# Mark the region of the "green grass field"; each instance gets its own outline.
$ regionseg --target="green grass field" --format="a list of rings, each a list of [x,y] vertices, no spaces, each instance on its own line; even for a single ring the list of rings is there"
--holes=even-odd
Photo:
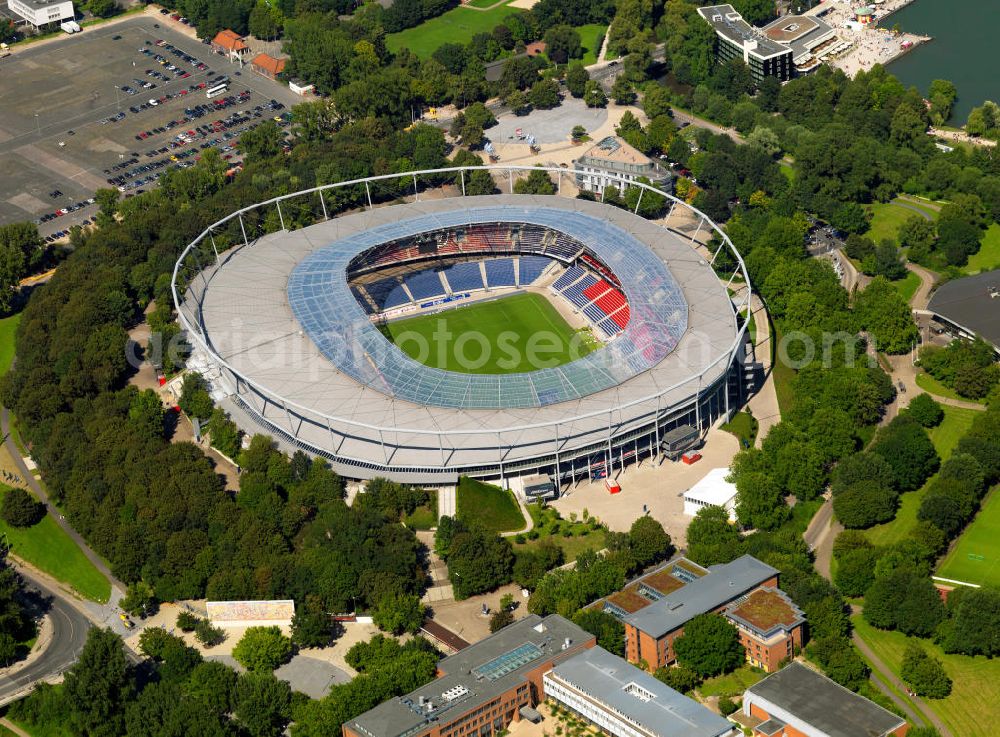
[[[927,486],[926,484],[920,489],[902,494],[900,500],[900,506],[894,519],[886,523],[874,526],[866,531],[867,538],[876,545],[888,545],[905,538],[915,526],[917,522],[917,514]],[[929,435],[938,453],[942,460],[948,458],[958,441],[970,428],[977,411],[969,409],[943,406],[945,417],[939,426],[930,430]]]
[[[493,301],[487,301],[434,314],[390,322],[381,329],[405,353],[415,360],[429,366],[462,373],[493,374],[526,372],[567,363],[590,352],[599,345],[590,333],[574,331],[545,297],[532,293],[521,293]]]
[[[603,39],[607,30],[607,26],[599,24],[589,24],[575,27],[580,36],[582,46],[585,51],[581,60],[584,66],[594,64],[597,60],[597,55],[601,52],[597,42]]]
[[[962,534],[937,571],[936,575],[946,578],[982,585],[1000,586],[1000,523],[1000,493],[996,493],[999,487],[993,487],[973,521]]]
[[[466,477],[461,477],[456,491],[456,516],[463,521],[478,521],[489,530],[496,532],[504,532],[522,530],[526,525],[524,517],[512,493],[499,487]]]
[[[915,208],[926,214],[932,219],[937,219],[937,212],[929,207],[908,201],[904,207],[894,201],[887,203],[875,203],[865,207],[872,215],[869,231],[864,234],[878,244],[884,239],[889,239],[896,243],[900,226],[912,216],[918,214],[911,208]]]
[[[748,688],[764,678],[767,674],[762,671],[747,664],[740,667],[730,673],[710,678],[704,681],[697,690],[703,697],[718,696],[737,696],[741,694]]]
[[[752,445],[755,441],[758,429],[758,422],[749,412],[743,411],[735,414],[731,421],[722,425],[722,429],[736,436],[744,445]]]
[[[508,15],[519,11],[504,4],[489,10],[479,10],[478,2],[475,8],[458,6],[417,26],[386,36],[386,46],[395,53],[405,46],[420,58],[429,58],[439,46],[447,43],[466,44],[476,33],[488,33]]]
[[[995,725],[1000,716],[1000,660],[946,654],[931,640],[918,640],[922,647],[931,655],[941,660],[946,671],[953,681],[952,694],[944,699],[926,699],[925,703],[946,723],[956,737],[992,737],[996,732]],[[910,638],[898,632],[876,630],[866,623],[860,615],[851,618],[856,631],[875,653],[898,677],[905,648]]]
[[[980,249],[976,254],[970,257],[967,265],[961,269],[966,274],[975,274],[993,269],[1000,268],[1000,225],[993,223],[987,230],[981,242]]]
[[[914,272],[908,270],[905,277],[896,281],[891,282],[892,285],[899,293],[908,304],[921,284],[921,278]]]
[[[959,396],[956,392],[925,372],[920,370],[916,377],[916,382],[919,387],[930,394],[950,399],[954,399],[977,403],[983,403],[979,400],[975,400],[966,398]]]
[[[93,565],[50,515],[46,515],[39,523],[29,528],[14,528],[0,520],[0,534],[4,534],[13,554],[70,586],[85,598],[104,603],[110,597],[110,583]],[[11,489],[0,484],[0,498]]]
[[[10,368],[12,364],[14,356],[14,336],[21,317],[21,313],[17,313],[0,320],[0,376],[3,376]]]

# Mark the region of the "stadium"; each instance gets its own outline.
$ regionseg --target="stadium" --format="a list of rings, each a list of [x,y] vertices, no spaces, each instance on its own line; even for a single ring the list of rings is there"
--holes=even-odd
[[[355,480],[381,476],[408,483],[449,484],[462,475],[508,481],[541,472],[561,481],[609,476],[632,461],[687,447],[742,400],[749,289],[735,306],[726,287],[747,282],[744,265],[727,237],[697,209],[645,185],[641,196],[666,198],[662,220],[648,220],[626,210],[583,199],[512,194],[514,182],[535,167],[472,167],[392,176],[392,182],[412,180],[412,188],[381,205],[375,202],[389,177],[372,177],[303,191],[244,208],[215,223],[186,248],[175,267],[172,287],[180,322],[194,351],[188,365],[206,376],[215,399],[247,433],[267,433],[288,450],[301,449],[329,460],[337,472]],[[512,193],[464,197],[466,178],[475,168],[487,170]],[[573,170],[537,167],[554,174],[560,191]],[[347,194],[362,192],[360,208],[346,206]],[[717,273],[712,264],[723,251],[728,270]]]

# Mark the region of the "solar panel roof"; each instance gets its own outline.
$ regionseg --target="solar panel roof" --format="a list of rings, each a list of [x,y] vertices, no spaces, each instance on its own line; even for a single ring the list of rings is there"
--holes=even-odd
[[[580,213],[551,208],[502,205],[440,212],[408,218],[347,235],[309,254],[290,273],[286,293],[293,314],[314,344],[338,369],[362,384],[395,398],[454,409],[505,409],[542,406],[574,400],[618,385],[660,363],[675,347],[688,326],[688,306],[678,282],[661,259],[625,230],[607,221]],[[460,373],[424,366],[403,353],[383,336],[352,293],[347,278],[349,264],[357,254],[391,240],[471,223],[532,223],[560,231],[580,242],[618,275],[630,307],[631,320],[622,334],[609,344],[573,362],[532,372],[497,375]]]

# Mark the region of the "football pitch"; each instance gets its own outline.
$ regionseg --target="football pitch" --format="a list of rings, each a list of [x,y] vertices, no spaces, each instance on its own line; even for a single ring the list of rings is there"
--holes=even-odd
[[[1000,585],[1000,493],[998,487],[994,487],[985,501],[975,519],[963,533],[936,573],[940,577],[982,585]]]
[[[447,310],[438,313],[389,322],[381,328],[384,334],[411,358],[427,366],[461,373],[498,374],[527,372],[561,365],[576,360],[597,348],[599,344],[588,330],[577,331],[571,328],[550,302],[540,294],[521,293]]]

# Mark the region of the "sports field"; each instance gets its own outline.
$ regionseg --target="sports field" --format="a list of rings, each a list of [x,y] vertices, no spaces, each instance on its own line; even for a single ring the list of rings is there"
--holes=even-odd
[[[520,12],[515,8],[508,7],[509,1],[488,10],[482,10],[477,7],[458,6],[437,17],[428,20],[414,27],[386,36],[386,46],[395,53],[405,46],[420,58],[429,58],[439,46],[448,43],[467,44],[477,33],[489,33],[510,14]]]
[[[937,576],[982,585],[1000,585],[1000,522],[1000,494],[995,487],[990,493],[973,521],[965,530],[936,573]]]
[[[507,297],[473,304],[437,313],[391,322],[381,328],[384,334],[411,358],[428,366],[461,373],[488,374],[520,373],[562,365],[585,355],[600,345],[588,331],[574,331],[545,297],[532,293],[520,293]]]

